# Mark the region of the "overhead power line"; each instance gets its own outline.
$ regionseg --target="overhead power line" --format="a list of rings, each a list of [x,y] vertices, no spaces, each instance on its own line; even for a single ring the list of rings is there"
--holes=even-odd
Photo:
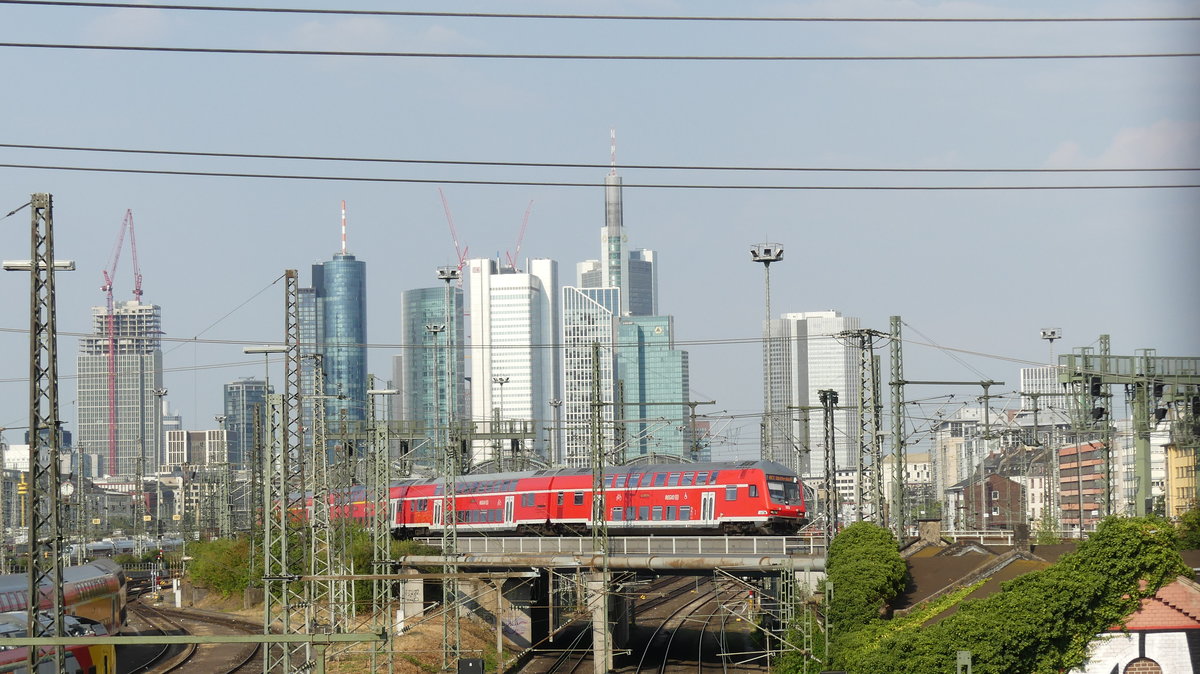
[[[870,62],[893,61],[974,61],[1132,59],[1139,58],[1175,58],[1200,56],[1200,52],[1058,54],[933,55],[848,56],[822,55],[734,55],[570,54],[435,52],[351,51],[341,50],[300,50],[113,45],[52,43],[0,42],[0,47],[63,50],[145,52],[152,53],[226,54],[243,55],[366,57],[501,60],[616,61],[779,62]]]
[[[602,182],[572,182],[429,178],[411,178],[233,172],[95,167],[1,163],[0,168],[59,171],[199,177],[216,177],[405,184],[445,184],[468,185],[595,188],[605,186]],[[624,183],[623,188],[707,190],[824,191],[1028,191],[1166,189],[1197,188],[1200,184],[1044,185],[792,185]]]
[[[114,2],[85,2],[62,0],[0,0],[0,4],[95,8],[123,8],[189,11],[324,15],[494,19],[573,20],[704,22],[771,22],[910,23],[1077,23],[1100,22],[1162,22],[1197,21],[1200,17],[1185,16],[1137,17],[861,17],[727,16],[638,15],[562,14],[538,13],[456,12],[295,8],[269,7],[238,7],[203,5],[178,5]]]
[[[453,160],[362,157],[169,150],[4,143],[0,143],[0,148],[149,155],[218,158],[287,160],[331,162],[496,167],[538,168],[573,168],[610,170],[611,163],[531,162],[481,160]],[[749,172],[850,172],[873,173],[1096,173],[1200,171],[1200,167],[1085,168],[930,168],[908,167],[810,167],[788,166],[667,165],[619,164],[621,170],[708,171]]]

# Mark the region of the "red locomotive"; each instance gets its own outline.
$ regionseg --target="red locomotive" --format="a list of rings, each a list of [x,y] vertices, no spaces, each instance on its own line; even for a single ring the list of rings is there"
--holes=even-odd
[[[610,535],[645,535],[663,533],[785,534],[794,533],[806,520],[803,492],[797,475],[785,466],[770,461],[747,461],[607,467],[604,474],[605,512]],[[573,535],[584,534],[591,522],[593,476],[588,469],[560,469],[460,476],[455,482],[454,516],[460,534]],[[390,493],[390,518],[395,538],[412,538],[442,531],[450,520],[444,478],[405,480],[392,485]],[[365,513],[362,489],[352,492],[350,509],[356,517]]]

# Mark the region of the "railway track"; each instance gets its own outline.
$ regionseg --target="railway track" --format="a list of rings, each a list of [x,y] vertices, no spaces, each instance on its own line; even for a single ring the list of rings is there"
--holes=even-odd
[[[135,674],[152,671],[158,674],[199,671],[208,674],[233,674],[239,672],[261,671],[261,647],[257,644],[189,644],[178,646],[161,646],[148,650],[129,647],[118,653],[118,671],[122,674]],[[148,605],[139,601],[129,603],[130,611],[140,622],[150,625],[152,630],[160,634],[207,636],[212,635],[257,633],[262,628],[243,621],[214,613],[194,611],[184,611]],[[138,630],[143,634],[152,633]]]

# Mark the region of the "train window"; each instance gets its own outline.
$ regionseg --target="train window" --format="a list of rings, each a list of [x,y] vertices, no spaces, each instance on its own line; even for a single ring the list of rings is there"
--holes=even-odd
[[[630,521],[635,519],[636,509],[633,507],[629,507],[625,513],[625,517],[626,521]]]
[[[725,494],[725,501],[735,501],[737,498],[737,489],[736,485],[730,485],[726,487]]]
[[[638,520],[649,520],[649,506],[640,506],[638,509]]]
[[[610,488],[613,486],[614,480],[616,476],[612,475],[608,475],[605,479],[605,487]]]
[[[666,506],[665,519],[668,520],[676,520],[676,506]]]
[[[530,507],[535,505],[535,494],[523,494],[522,496],[521,505],[524,507]]]
[[[618,475],[616,477],[615,488],[624,488],[626,484],[627,475]]]
[[[670,473],[668,481],[667,486],[678,486],[679,484],[680,473]]]
[[[749,496],[752,498],[756,498],[758,495],[758,489],[756,484],[752,484],[748,486]]]
[[[574,492],[574,496],[573,501],[574,505],[583,505],[584,499],[582,491]]]
[[[621,521],[623,517],[623,507],[614,507],[612,510],[611,521]]]
[[[691,472],[687,472],[682,475],[681,486],[692,486],[694,481],[695,474]]]
[[[707,484],[708,472],[699,472],[696,477],[695,484],[698,485],[703,485]]]
[[[561,506],[564,502],[564,492],[558,492],[557,495],[557,505]]]
[[[664,485],[666,478],[666,473],[659,473],[654,475],[654,479],[653,486],[660,487]]]
[[[717,483],[718,476],[720,471],[713,471],[709,477],[708,484],[713,484]]]
[[[657,521],[661,521],[663,518],[663,506],[655,505],[657,506],[653,506],[653,520]]]
[[[679,519],[685,521],[691,519],[691,506],[680,506],[679,513]]]

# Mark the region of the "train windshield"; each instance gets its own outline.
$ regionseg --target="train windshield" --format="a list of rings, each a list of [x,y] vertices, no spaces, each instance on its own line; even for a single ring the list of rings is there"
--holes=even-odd
[[[800,504],[800,498],[798,485],[794,479],[770,476],[767,481],[768,491],[772,502],[784,505],[796,505]]]

